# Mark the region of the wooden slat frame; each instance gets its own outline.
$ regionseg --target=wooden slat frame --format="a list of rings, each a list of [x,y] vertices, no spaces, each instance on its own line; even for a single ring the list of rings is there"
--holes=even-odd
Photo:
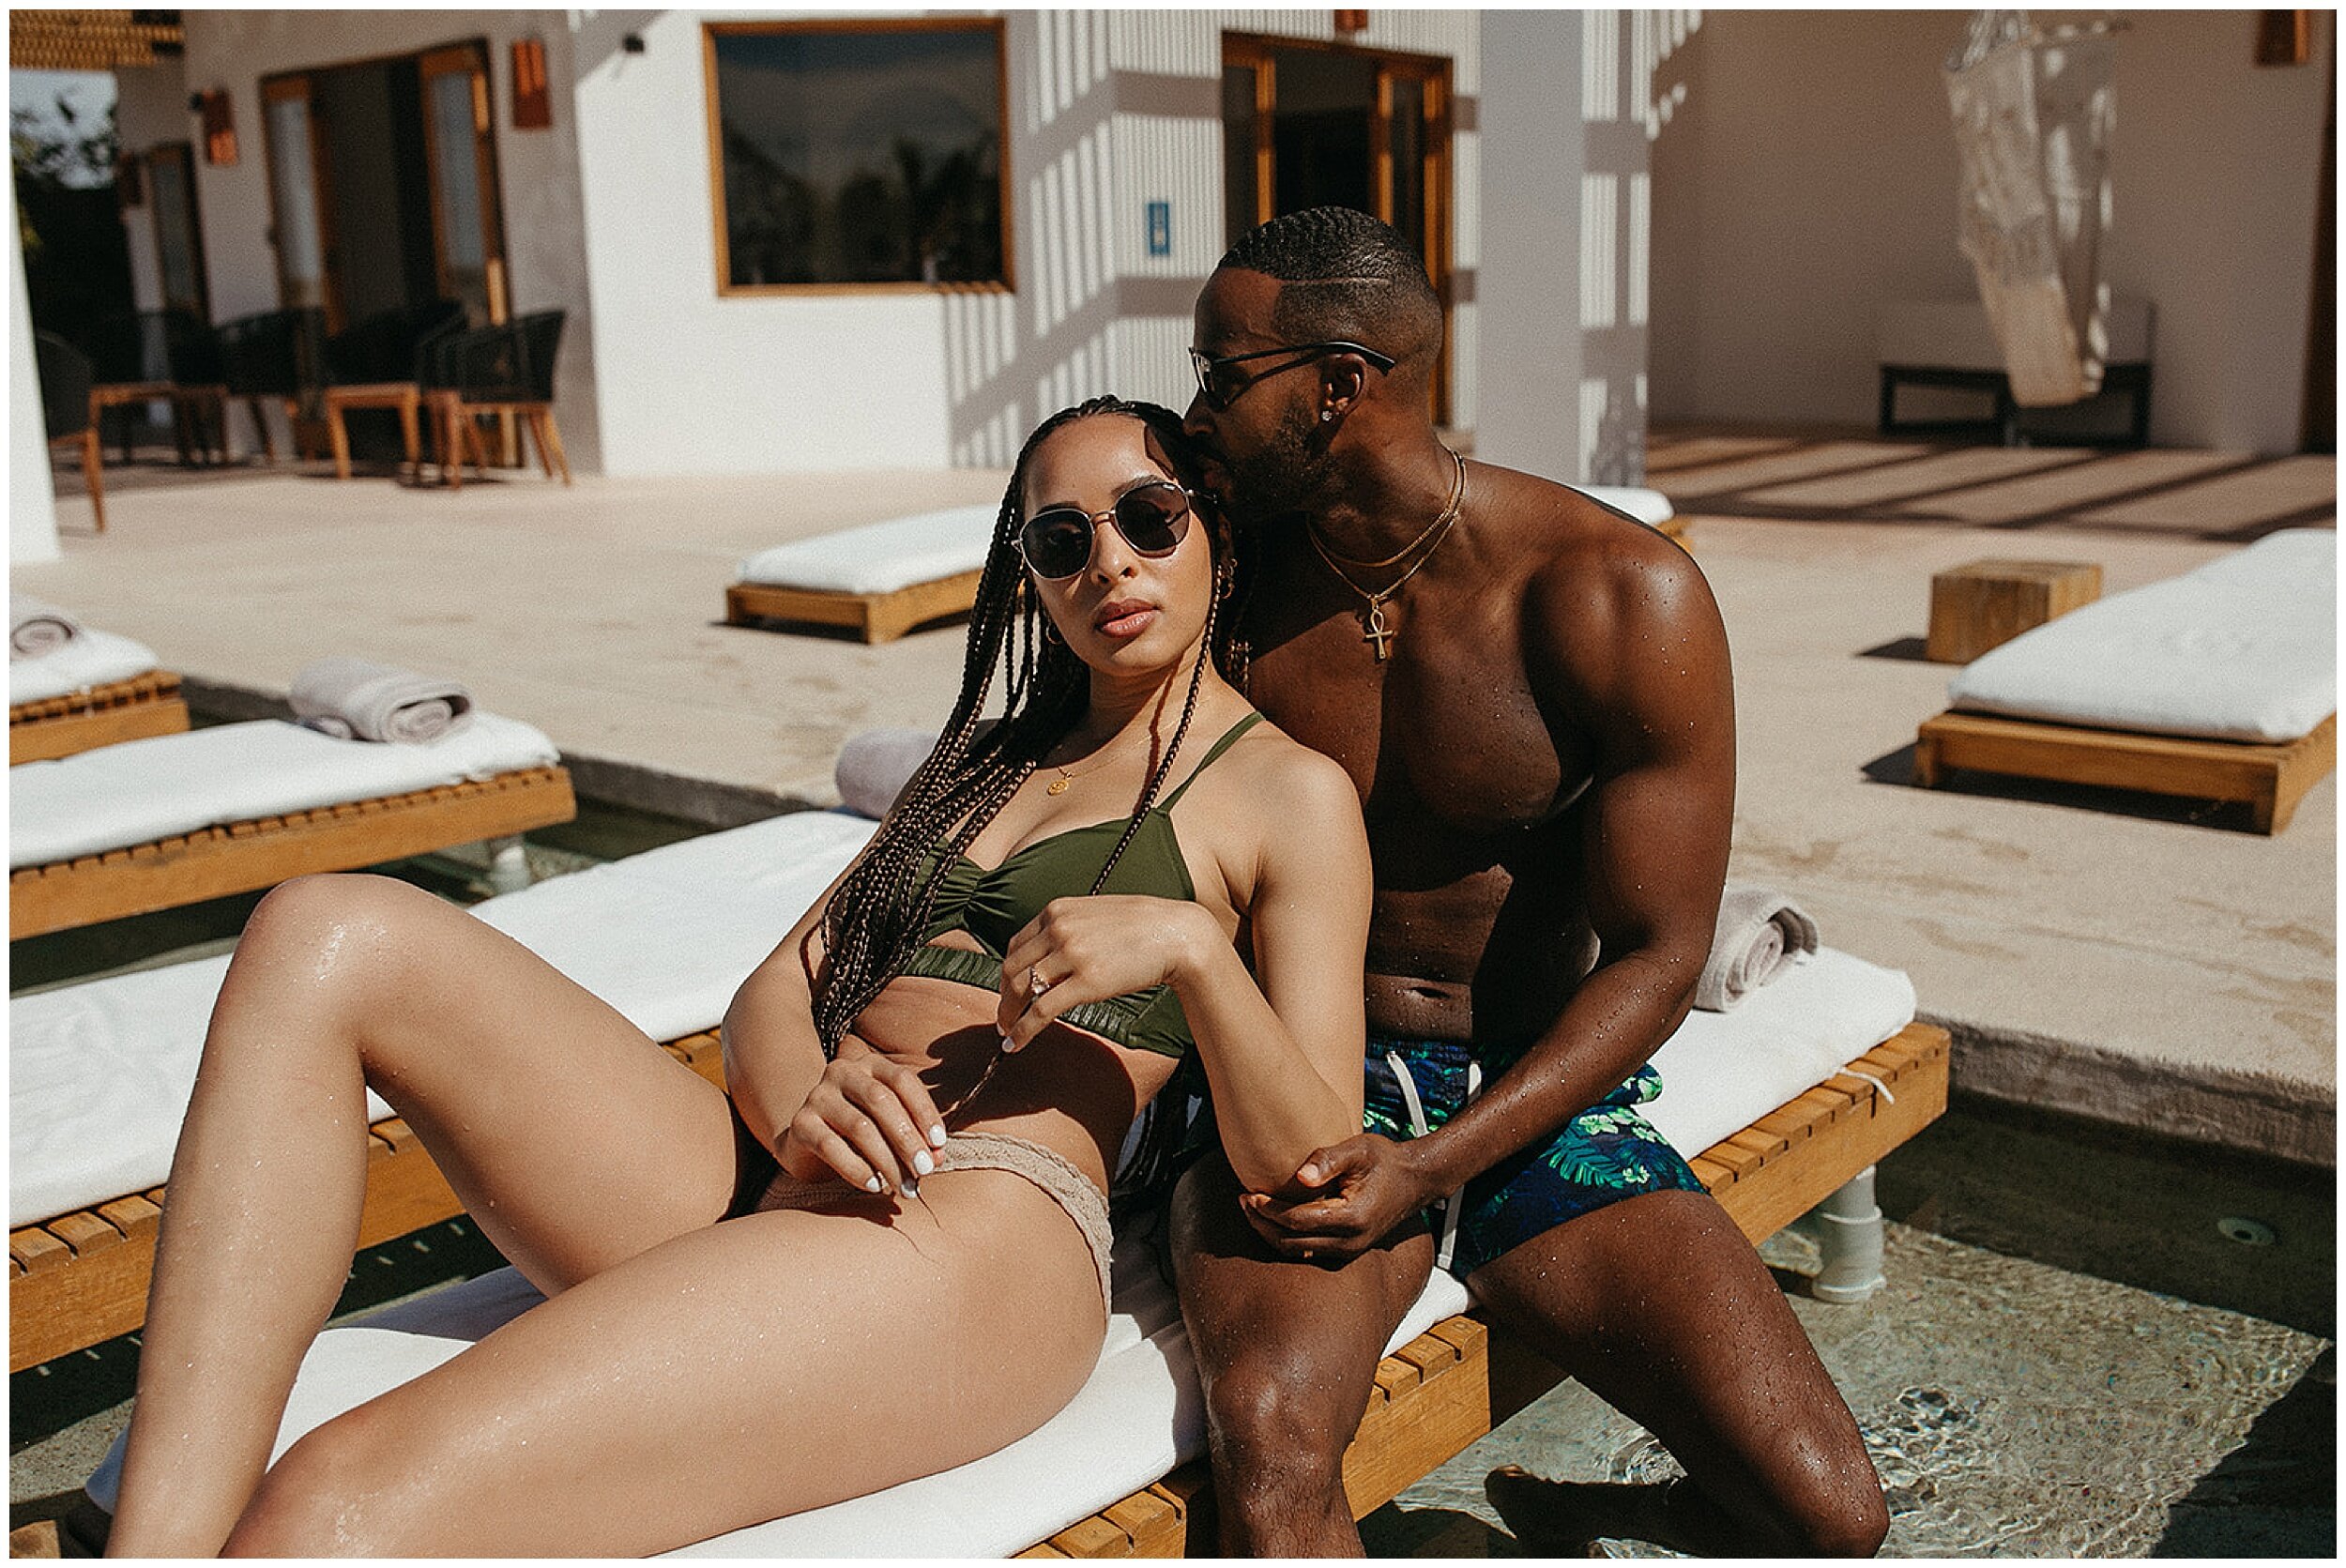
[[[2276,743],[2215,740],[2086,727],[1950,710],[1924,722],[1919,729],[1913,773],[1918,785],[1935,788],[1952,769],[1961,768],[2073,784],[2115,787],[2187,798],[2244,801],[2250,804],[2255,830],[2271,835],[2286,828],[2302,796],[2336,767],[2336,713],[2299,739]]]
[[[1867,1079],[1839,1075],[1718,1143],[1690,1163],[1744,1233],[1756,1242],[1779,1229],[1944,1113],[1948,1086],[1949,1037],[1944,1029],[1916,1022],[1850,1065],[1890,1088],[1886,1097]],[[1439,1323],[1380,1362],[1369,1408],[1345,1456],[1345,1483],[1355,1518],[1373,1511],[1553,1387],[1562,1375],[1513,1336],[1486,1322],[1480,1308]],[[1146,1489],[1018,1554],[1026,1558],[1173,1557],[1214,1551],[1208,1468],[1195,1460]]]
[[[726,588],[725,619],[729,624],[745,625],[767,619],[847,627],[871,645],[892,641],[918,625],[944,617],[967,613],[973,606],[982,571],[972,571],[884,593],[860,594],[740,582]]]
[[[160,1187],[10,1231],[10,1371],[19,1371],[140,1328],[143,1318],[165,1189]],[[368,1180],[358,1246],[371,1247],[461,1213],[455,1195],[406,1123],[393,1117],[370,1127]],[[722,1086],[722,1054],[713,1029],[668,1043],[663,1048]]]
[[[179,693],[180,677],[171,672],[150,671],[122,680],[101,684],[84,691],[14,705],[9,709],[10,765],[61,757],[103,745],[187,730],[190,726],[189,708]]]
[[[8,881],[12,940],[263,888],[299,875],[354,868],[567,821],[575,816],[575,801],[568,770],[556,766],[519,769],[493,777],[211,828],[140,845],[13,871]]]

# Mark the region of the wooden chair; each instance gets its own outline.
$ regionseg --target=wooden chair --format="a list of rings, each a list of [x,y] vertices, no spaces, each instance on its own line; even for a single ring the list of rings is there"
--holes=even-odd
[[[299,456],[309,454],[304,435],[318,389],[327,382],[324,313],[314,306],[258,312],[225,323],[218,328],[225,395],[246,401],[266,462],[274,464],[274,439],[265,414],[265,404],[273,401],[282,407]]]
[[[215,329],[189,310],[172,309],[117,312],[94,323],[86,339],[96,375],[89,395],[92,424],[102,429],[108,414],[162,402],[171,406],[175,445],[181,464],[224,460],[227,395]],[[118,422],[119,444],[125,463],[133,458],[136,423],[127,418]]]
[[[89,357],[65,340],[49,332],[35,332],[36,358],[48,442],[52,449],[66,444],[79,449],[84,478],[93,507],[98,533],[105,532],[101,456],[99,430],[92,404],[93,366]]]
[[[360,409],[388,410],[400,416],[406,466],[420,479],[421,469],[419,427],[424,400],[423,367],[436,341],[462,328],[466,316],[461,301],[435,299],[426,303],[377,313],[328,342],[325,352],[333,381],[321,389],[320,397],[339,480],[352,477],[346,414]]]
[[[442,476],[451,490],[461,489],[463,459],[467,447],[485,474],[488,461],[476,420],[489,415],[521,419],[535,440],[546,477],[572,482],[553,409],[555,366],[566,312],[556,310],[524,315],[505,324],[442,337],[431,348],[433,364],[424,395],[439,433]]]

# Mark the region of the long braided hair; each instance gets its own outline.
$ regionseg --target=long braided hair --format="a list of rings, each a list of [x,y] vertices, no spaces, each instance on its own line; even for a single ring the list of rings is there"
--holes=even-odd
[[[1053,632],[1014,541],[1024,519],[1024,487],[1031,455],[1051,434],[1081,419],[1113,414],[1140,421],[1171,461],[1183,467],[1188,449],[1178,414],[1155,404],[1100,396],[1051,416],[1029,435],[1012,472],[973,605],[961,692],[932,754],[917,771],[826,907],[822,924],[824,956],[814,978],[814,1019],[828,1059],[861,1012],[902,970],[927,932],[945,873],[1088,710],[1089,669]],[[1223,576],[1219,575],[1180,721],[1090,891],[1100,892],[1162,791],[1195,714],[1208,655],[1215,647]],[[1180,1116],[1159,1116],[1152,1102],[1131,1170],[1133,1186],[1153,1190],[1168,1179],[1185,1123]],[[1005,684],[1004,710],[990,730],[978,734],[998,663]]]

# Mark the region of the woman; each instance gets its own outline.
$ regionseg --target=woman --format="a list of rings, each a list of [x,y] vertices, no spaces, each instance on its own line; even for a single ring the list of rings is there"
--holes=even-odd
[[[974,609],[964,690],[942,738],[867,850],[740,989],[725,1022],[728,1098],[516,943],[399,882],[340,876],[288,883],[255,910],[219,998],[172,1175],[111,1553],[644,1554],[893,1484],[992,1453],[1049,1419],[1089,1375],[1104,1331],[1105,1185],[1130,1126],[1187,1056],[1201,1066],[1229,1157],[1250,1185],[1278,1191],[1311,1149],[1356,1131],[1369,862],[1354,794],[1341,770],[1260,723],[1208,657],[1220,588],[1212,540],[1178,480],[1179,423],[1165,410],[1100,399],[1045,422],[1020,454]],[[481,1228],[550,1299],[434,1370],[320,1428],[266,1467],[288,1386],[343,1283],[365,1180],[363,1088],[372,1084],[416,1130]],[[1008,676],[1002,720],[979,723],[998,659]]]

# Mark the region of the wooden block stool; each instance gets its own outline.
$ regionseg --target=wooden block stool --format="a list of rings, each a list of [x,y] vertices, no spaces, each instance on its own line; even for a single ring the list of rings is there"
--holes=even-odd
[[[1926,657],[1934,662],[1967,663],[1989,649],[2099,597],[2103,571],[2099,564],[1992,558],[1976,560],[1933,575]]]

